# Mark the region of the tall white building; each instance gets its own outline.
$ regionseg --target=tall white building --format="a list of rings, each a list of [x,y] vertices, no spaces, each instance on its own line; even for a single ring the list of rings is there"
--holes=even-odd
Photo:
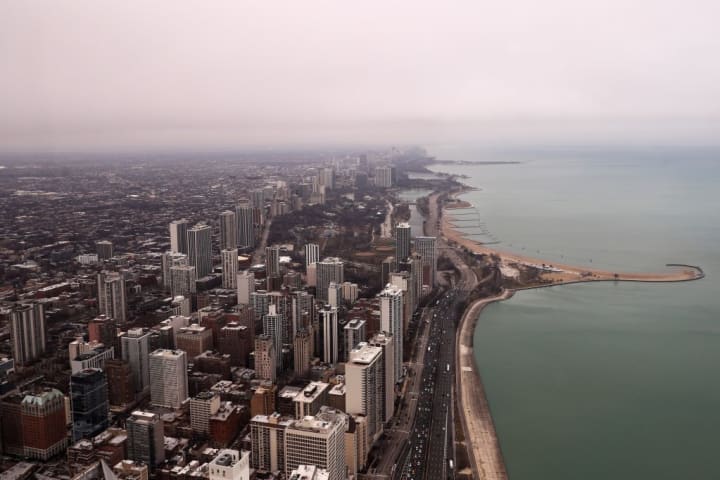
[[[99,273],[97,278],[98,294],[98,307],[99,313],[113,319],[117,322],[122,323],[127,321],[127,306],[125,286],[125,280],[121,273],[104,271]]]
[[[255,247],[254,208],[248,203],[241,203],[236,208],[236,217],[238,232],[237,236],[238,246],[251,248]]]
[[[187,242],[188,220],[184,219],[174,221],[169,224],[171,251],[175,253],[181,253],[186,254],[188,253]]]
[[[436,237],[419,236],[414,239],[416,253],[419,253],[422,259],[423,269],[423,284],[434,288],[437,266],[436,241]]]
[[[250,457],[249,452],[229,449],[221,449],[216,457],[209,463],[209,480],[250,480]]]
[[[237,248],[237,226],[236,213],[229,210],[227,210],[220,213],[220,217],[219,221],[220,227],[220,249],[233,249]]]
[[[141,328],[134,328],[128,330],[126,334],[121,337],[121,343],[122,359],[128,362],[133,376],[133,382],[136,394],[141,393],[149,389],[150,382],[149,361],[149,342],[150,332]]]
[[[286,430],[292,423],[293,421],[285,420],[278,412],[268,416],[264,415],[257,415],[252,418],[250,422],[251,451],[251,464],[252,468],[264,472],[269,472],[284,471],[285,465],[285,434]]]
[[[249,305],[251,302],[251,294],[255,292],[255,278],[253,273],[248,271],[244,271],[237,274],[237,303],[243,305]]]
[[[222,268],[222,284],[224,289],[235,289],[239,286],[237,282],[238,276],[238,249],[234,247],[233,248],[223,249],[221,252]]]
[[[193,431],[206,435],[210,433],[210,418],[217,413],[221,405],[221,399],[219,393],[205,391],[199,393],[194,397],[190,398],[189,402],[190,420],[190,424]]]
[[[345,480],[346,476],[344,434],[346,426],[346,418],[341,412],[327,411],[312,417],[306,417],[291,424],[285,431],[285,471],[290,472],[302,465],[313,465],[327,470],[329,474],[329,480]]]
[[[383,423],[389,422],[394,415],[395,393],[396,378],[395,375],[395,342],[392,334],[385,332],[380,332],[373,336],[368,343],[373,346],[380,347],[383,352],[383,367],[381,376],[384,386],[384,396],[381,407],[381,414]]]
[[[345,350],[346,360],[349,361],[350,352],[360,343],[366,341],[366,324],[365,320],[359,318],[355,318],[348,321],[344,327]]]
[[[188,257],[188,263],[195,267],[198,278],[202,278],[212,272],[212,228],[204,224],[198,224],[187,231]]]
[[[318,300],[324,302],[328,302],[328,288],[331,282],[340,283],[344,282],[344,269],[343,262],[339,258],[329,257],[316,264],[316,291]]]
[[[173,297],[182,296],[188,298],[197,291],[197,272],[195,266],[185,265],[178,265],[170,268],[170,289]]]
[[[339,348],[338,331],[339,327],[338,318],[338,309],[329,305],[325,305],[319,312],[321,329],[323,338],[323,361],[326,363],[335,364],[339,362]]]
[[[17,304],[12,308],[11,317],[11,330],[14,360],[17,365],[26,365],[40,358],[46,349],[46,325],[43,305],[36,302],[30,303]]]
[[[343,300],[342,292],[342,288],[341,284],[335,282],[331,282],[328,287],[328,304],[334,307],[338,307],[342,306]]]
[[[271,336],[265,334],[256,336],[255,341],[255,349],[254,354],[255,366],[255,370],[257,378],[263,380],[275,381],[277,369],[276,364],[275,342]]]
[[[345,301],[352,304],[357,300],[358,296],[358,286],[356,283],[346,282],[341,283],[342,291],[342,296]]]
[[[399,224],[395,226],[396,258],[396,262],[402,262],[410,256],[411,228],[409,224],[405,222]]]
[[[171,268],[175,266],[187,265],[187,255],[170,251],[163,253],[161,260],[163,283],[164,290],[170,291],[172,287],[172,279]]]
[[[382,370],[384,366],[382,354],[382,348],[369,345],[363,342],[350,352],[349,359],[345,366],[346,398],[346,412],[355,415],[366,415],[368,423],[368,435],[375,440],[382,432],[383,419],[382,414],[382,405],[385,397],[384,392],[385,387],[382,376]]]
[[[304,250],[305,252],[305,259],[306,267],[309,265],[320,261],[320,257],[319,244],[305,244]]]
[[[156,406],[175,409],[179,409],[184,401],[188,398],[187,357],[186,351],[178,350],[157,349],[149,355],[149,362],[151,386],[151,403]]]
[[[384,188],[391,188],[393,185],[393,171],[392,167],[388,166],[379,166],[375,168],[375,177],[374,182],[377,187]]]
[[[381,330],[388,332],[392,335],[395,340],[395,382],[402,378],[403,354],[403,347],[402,343],[403,333],[403,293],[401,289],[394,285],[388,285],[379,295],[381,303]]]

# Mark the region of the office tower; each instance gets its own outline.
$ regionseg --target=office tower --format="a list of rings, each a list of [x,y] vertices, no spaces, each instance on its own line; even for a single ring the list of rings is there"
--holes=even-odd
[[[23,366],[27,365],[40,358],[46,349],[46,326],[44,314],[44,306],[40,303],[33,302],[14,305],[11,311],[11,330],[13,350],[13,354],[16,365]]]
[[[335,282],[331,282],[328,287],[328,304],[334,307],[342,306],[342,288],[341,284]]]
[[[188,261],[189,265],[195,267],[198,278],[202,278],[212,272],[212,228],[204,224],[198,224],[187,230]]]
[[[218,351],[222,354],[226,354],[230,355],[230,365],[246,367],[249,354],[252,349],[251,345],[252,339],[249,329],[246,325],[241,325],[237,323],[230,323],[221,328],[218,345]]]
[[[280,368],[282,363],[280,360],[282,354],[283,338],[282,328],[283,322],[283,315],[278,313],[277,310],[276,305],[269,305],[267,314],[263,315],[263,331],[265,335],[269,335],[272,339],[274,344],[274,350],[276,354],[276,360],[277,358],[276,366]]]
[[[216,414],[221,405],[221,400],[220,395],[214,392],[204,391],[189,399],[190,422],[192,430],[196,433],[204,435],[208,435],[210,431],[210,417]]]
[[[266,276],[270,277],[271,276],[279,275],[280,271],[279,256],[279,246],[273,245],[265,248],[265,258]]]
[[[107,347],[114,347],[117,339],[117,328],[114,320],[104,315],[100,315],[89,322],[88,323],[88,329],[89,341],[101,343]]]
[[[320,254],[319,249],[319,244],[306,244],[304,248],[305,256],[305,261],[306,267],[313,263],[319,262],[320,259],[319,254]]]
[[[340,283],[344,282],[344,273],[343,262],[338,258],[327,258],[316,264],[317,274],[317,282],[316,287],[317,299],[325,303],[328,301],[328,288],[331,282]]]
[[[422,259],[423,269],[423,284],[433,288],[435,284],[435,280],[437,267],[436,241],[436,237],[419,236],[415,238],[415,249],[417,253],[419,253]]]
[[[161,258],[161,263],[163,282],[163,286],[166,291],[170,291],[172,286],[172,277],[171,268],[177,266],[188,266],[188,260],[186,254],[169,251],[164,253]]]
[[[236,249],[238,244],[237,239],[238,228],[237,227],[236,213],[229,210],[221,212],[219,221],[220,227],[220,237],[219,241],[221,250],[228,249]]]
[[[169,224],[171,252],[178,253],[188,254],[187,236],[188,228],[188,221],[184,219],[174,221]]]
[[[403,334],[402,330],[403,314],[403,293],[396,285],[389,285],[379,294],[381,305],[381,330],[390,333],[395,341],[395,360],[394,364],[395,372],[395,382],[399,381],[402,377],[403,355],[403,347],[402,342]]]
[[[181,296],[190,298],[189,297],[197,292],[197,271],[194,266],[184,265],[170,267],[171,281],[171,295],[174,297]]]
[[[320,322],[322,331],[323,345],[323,354],[322,358],[325,363],[335,364],[339,362],[338,321],[338,313],[337,308],[326,305],[319,310]]]
[[[175,344],[177,349],[182,350],[187,353],[187,357],[193,360],[204,352],[213,349],[213,334],[212,330],[204,326],[197,324],[192,324],[185,327],[181,327],[175,335]]]
[[[125,280],[122,274],[117,272],[109,272],[103,271],[97,275],[98,299],[98,309],[100,314],[103,314],[110,318],[113,318],[116,322],[123,323],[127,321],[127,306],[125,284]]]
[[[345,340],[344,344],[345,350],[346,360],[349,360],[350,352],[360,343],[366,341],[366,324],[365,320],[358,318],[353,318],[344,326],[344,334]]]
[[[285,464],[285,433],[288,427],[292,422],[287,420],[283,420],[279,413],[274,413],[271,415],[258,415],[253,417],[250,422],[251,454],[251,467],[261,472],[271,472],[284,471]]]
[[[111,259],[113,256],[113,243],[109,241],[104,240],[95,242],[97,255],[100,261],[105,260]]]
[[[393,185],[393,174],[392,167],[388,166],[379,166],[375,168],[375,178],[374,182],[377,187],[384,188],[391,188]]]
[[[248,271],[244,271],[237,274],[237,302],[241,305],[248,305],[251,301],[251,295],[255,290],[255,278],[253,273]]]
[[[263,380],[275,381],[277,369],[276,366],[276,359],[275,344],[272,336],[266,335],[258,335],[255,340],[255,349],[254,353],[255,365],[255,370],[257,378]]]
[[[224,289],[234,289],[238,288],[237,280],[238,278],[238,251],[236,247],[231,249],[224,249],[221,251],[222,269],[222,284]]]
[[[126,421],[126,429],[128,437],[127,444],[127,454],[128,458],[136,462],[141,462],[151,466],[156,466],[165,461],[164,440],[164,426],[163,422],[157,414],[149,412],[139,411],[133,411],[131,415]]]
[[[241,203],[236,208],[236,217],[238,232],[237,236],[238,246],[246,248],[255,248],[255,237],[254,216],[253,207],[247,203]]]
[[[383,385],[384,397],[381,404],[381,415],[383,423],[389,422],[394,415],[395,393],[396,378],[395,375],[395,345],[394,338],[391,334],[384,332],[380,332],[373,336],[368,343],[369,345],[381,348],[383,353],[383,365],[381,374]]]
[[[157,349],[149,355],[149,362],[151,385],[151,403],[155,406],[175,409],[179,409],[188,396],[187,365],[187,355],[185,351],[176,350]]]
[[[285,472],[290,472],[302,465],[313,465],[328,470],[329,475],[328,480],[345,480],[345,456],[344,443],[345,417],[340,412],[331,411],[312,417],[307,417],[288,426],[285,432]]]
[[[398,263],[405,260],[406,258],[410,256],[411,228],[408,223],[401,223],[395,226],[395,241],[396,245],[395,258]]]
[[[343,300],[351,304],[353,304],[357,300],[358,296],[358,286],[356,283],[346,282],[341,283],[342,292],[342,296]]]
[[[306,328],[311,325],[315,315],[315,303],[313,295],[310,294],[305,291],[298,291],[293,294],[292,303],[292,331],[295,332],[302,328]]]
[[[305,386],[301,392],[293,399],[295,418],[299,420],[309,416],[314,416],[320,411],[320,407],[328,403],[328,394],[331,386],[327,383],[314,381]]]
[[[70,380],[70,396],[72,412],[72,437],[73,443],[83,438],[92,438],[105,430],[109,426],[108,415],[109,411],[108,394],[108,386],[105,374],[101,369],[87,369],[72,374]]]
[[[237,450],[227,449],[221,449],[216,457],[209,463],[209,480],[250,480],[250,469],[249,452],[245,451],[241,452]]]
[[[0,409],[3,413],[2,442],[4,453],[29,458],[45,461],[63,452],[67,445],[67,435],[65,397],[59,390],[52,388],[40,388],[20,393],[13,393],[3,398],[0,402]]]
[[[312,336],[308,330],[303,327],[296,332],[293,344],[294,348],[293,352],[294,356],[294,369],[297,376],[304,377],[309,376],[313,350],[312,341]]]
[[[382,371],[384,364],[382,356],[382,348],[371,346],[363,342],[350,352],[348,361],[345,366],[346,398],[346,412],[355,415],[365,415],[368,420],[368,435],[375,440],[382,432],[383,419],[382,414],[382,405],[385,398]]]
[[[127,361],[118,359],[110,359],[105,362],[105,370],[108,386],[108,396],[110,405],[123,410],[133,403],[135,399],[135,390],[132,371],[130,365]]]
[[[126,334],[121,338],[122,359],[128,362],[132,373],[134,389],[136,394],[141,394],[149,389],[150,383],[149,360],[150,348],[149,346],[150,332],[141,328],[134,328],[128,330]]]

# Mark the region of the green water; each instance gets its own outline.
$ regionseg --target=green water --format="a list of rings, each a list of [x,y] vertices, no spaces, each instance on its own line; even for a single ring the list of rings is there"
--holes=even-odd
[[[662,269],[665,263],[678,262],[701,265],[708,276],[703,281],[678,284],[594,284],[563,286],[518,293],[509,301],[489,306],[483,313],[475,333],[475,353],[511,479],[720,479],[720,308],[717,299],[720,294],[720,202],[715,192],[720,175],[720,154],[695,150],[607,152],[488,156],[465,150],[445,153],[444,159],[462,160],[515,159],[525,162],[518,165],[476,166],[437,165],[434,170],[469,175],[466,183],[483,189],[464,196],[475,205],[488,230],[501,241],[497,248],[531,254],[547,259],[630,271]]]

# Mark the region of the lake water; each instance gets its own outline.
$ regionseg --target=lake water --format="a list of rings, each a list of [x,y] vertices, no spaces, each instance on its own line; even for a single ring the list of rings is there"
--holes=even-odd
[[[506,165],[435,165],[432,170],[467,175],[466,183],[479,189],[462,197],[474,204],[485,228],[500,242],[496,248],[530,254],[544,259],[629,271],[661,271],[666,263],[688,263],[702,266],[708,276],[704,280],[679,284],[581,284],[521,292],[508,301],[487,307],[475,331],[475,353],[511,480],[578,479],[720,479],[720,374],[720,307],[716,299],[720,291],[720,197],[715,193],[720,175],[720,152],[685,149],[659,150],[551,152],[500,155],[459,149],[430,152],[442,160],[517,160],[523,163]]]

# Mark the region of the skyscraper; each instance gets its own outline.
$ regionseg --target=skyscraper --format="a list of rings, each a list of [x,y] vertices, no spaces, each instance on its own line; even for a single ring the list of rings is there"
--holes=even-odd
[[[14,360],[17,365],[24,366],[38,359],[45,352],[46,346],[46,326],[43,305],[34,301],[33,303],[25,303],[13,305],[11,316],[11,330]]]
[[[171,295],[174,297],[182,296],[183,297],[189,297],[197,291],[197,272],[195,266],[185,265],[178,265],[170,268],[170,285]]]
[[[237,235],[238,231],[237,224],[237,217],[235,212],[228,210],[221,212],[219,221],[220,227],[220,249],[233,249],[237,248]]]
[[[297,291],[293,293],[292,304],[292,330],[295,334],[300,329],[310,327],[315,316],[315,303],[313,295],[312,295],[305,291]]]
[[[302,465],[313,465],[328,470],[329,475],[328,480],[345,480],[345,459],[344,436],[346,425],[346,417],[340,412],[330,409],[326,409],[314,417],[306,417],[289,425],[285,431],[285,471],[290,472]]]
[[[238,286],[237,282],[238,274],[238,249],[234,247],[233,248],[223,249],[221,252],[222,268],[222,280],[223,288],[230,289],[236,289]]]
[[[178,253],[188,254],[187,240],[188,222],[186,219],[183,219],[174,221],[169,224],[171,252]]]
[[[294,370],[296,374],[301,377],[306,377],[310,372],[310,365],[312,358],[312,336],[305,327],[295,333],[293,355],[294,353]]]
[[[255,247],[255,233],[253,213],[253,208],[249,203],[245,202],[240,204],[236,208],[236,217],[238,232],[237,239],[239,247],[244,247],[251,248]]]
[[[392,167],[388,166],[379,166],[375,168],[375,178],[374,182],[377,187],[384,188],[391,188],[393,185],[393,172]]]
[[[328,288],[331,282],[340,283],[344,282],[344,271],[343,262],[338,258],[329,257],[320,262],[317,263],[317,274],[316,291],[317,299],[325,303],[328,301]]]
[[[161,258],[161,263],[163,279],[163,286],[165,290],[170,291],[172,287],[172,279],[171,268],[175,266],[187,266],[188,262],[187,255],[185,254],[168,251],[163,254]]]
[[[396,255],[395,256],[398,263],[405,260],[406,258],[410,256],[411,228],[408,223],[401,223],[395,226]]]
[[[343,300],[341,283],[331,282],[328,287],[328,304],[334,307],[338,307],[342,306]]]
[[[282,354],[283,336],[282,328],[284,319],[282,314],[277,311],[276,305],[270,304],[268,307],[268,313],[263,316],[263,332],[272,338],[277,361],[275,366],[281,369],[282,364],[280,360]]]
[[[212,228],[204,224],[198,224],[187,231],[188,261],[190,265],[195,267],[198,278],[202,278],[212,272]]]
[[[380,347],[371,346],[363,342],[349,353],[349,360],[345,367],[346,393],[346,412],[355,415],[365,415],[368,420],[368,433],[371,438],[377,438],[382,431],[382,404],[384,400],[384,385],[382,375],[383,364],[382,351]]]
[[[383,366],[381,375],[382,377],[384,396],[381,407],[381,414],[383,423],[389,422],[394,415],[395,391],[396,378],[395,375],[395,346],[394,337],[390,334],[386,332],[380,332],[373,336],[368,343],[373,346],[380,347],[383,352]]]
[[[157,414],[149,412],[139,411],[134,411],[126,422],[126,428],[128,436],[127,445],[127,454],[128,458],[136,462],[141,462],[151,466],[155,466],[161,463],[165,460],[164,442],[164,426],[163,422]]]
[[[140,394],[147,390],[150,384],[149,361],[149,344],[150,332],[141,328],[134,328],[128,330],[126,334],[121,338],[122,359],[129,363],[133,378],[133,383],[136,394]]]
[[[151,403],[156,406],[175,409],[180,408],[182,403],[188,398],[187,355],[185,351],[178,350],[157,349],[149,355],[149,362],[151,385]]]
[[[251,295],[255,290],[255,278],[253,273],[248,271],[244,271],[237,274],[237,303],[243,305],[249,305],[251,301]]]
[[[258,378],[262,380],[268,380],[274,383],[276,376],[276,359],[275,344],[272,336],[266,335],[258,335],[255,340],[255,349],[254,353],[255,365],[255,371]]]
[[[305,261],[306,267],[311,264],[320,261],[319,254],[319,244],[311,244],[306,244],[304,249],[305,255]]]
[[[127,321],[127,306],[125,284],[125,280],[122,273],[104,271],[99,273],[97,278],[98,294],[98,307],[99,313],[114,319],[116,322],[123,323]]]
[[[99,261],[111,259],[113,256],[113,243],[106,240],[105,240],[95,242]]]
[[[280,271],[279,254],[279,246],[273,245],[265,248],[265,258],[266,274],[268,277],[272,276],[279,275]]]
[[[285,431],[292,422],[287,420],[283,420],[279,413],[275,413],[271,415],[257,415],[252,418],[250,423],[251,451],[251,464],[253,468],[262,472],[269,472],[284,471],[285,463]]]
[[[403,294],[401,289],[394,285],[388,285],[379,295],[381,302],[381,330],[388,332],[392,335],[395,340],[395,360],[394,364],[395,372],[395,382],[402,378],[403,354],[403,347],[402,343],[403,333],[402,329],[403,309]]]
[[[109,411],[108,394],[108,386],[105,374],[101,369],[86,369],[73,374],[70,379],[70,394],[72,413],[72,440],[76,441],[83,438],[91,438],[104,431],[109,426],[108,415]]]
[[[417,253],[419,253],[422,259],[423,269],[423,284],[434,288],[437,265],[436,252],[436,237],[419,236],[415,238],[415,249]]]
[[[338,317],[338,309],[329,305],[325,305],[319,312],[323,339],[323,362],[331,364],[335,364],[339,362]]]
[[[365,320],[359,318],[355,318],[346,323],[344,328],[345,346],[344,344],[345,358],[349,361],[350,352],[360,343],[366,341],[366,324]]]

